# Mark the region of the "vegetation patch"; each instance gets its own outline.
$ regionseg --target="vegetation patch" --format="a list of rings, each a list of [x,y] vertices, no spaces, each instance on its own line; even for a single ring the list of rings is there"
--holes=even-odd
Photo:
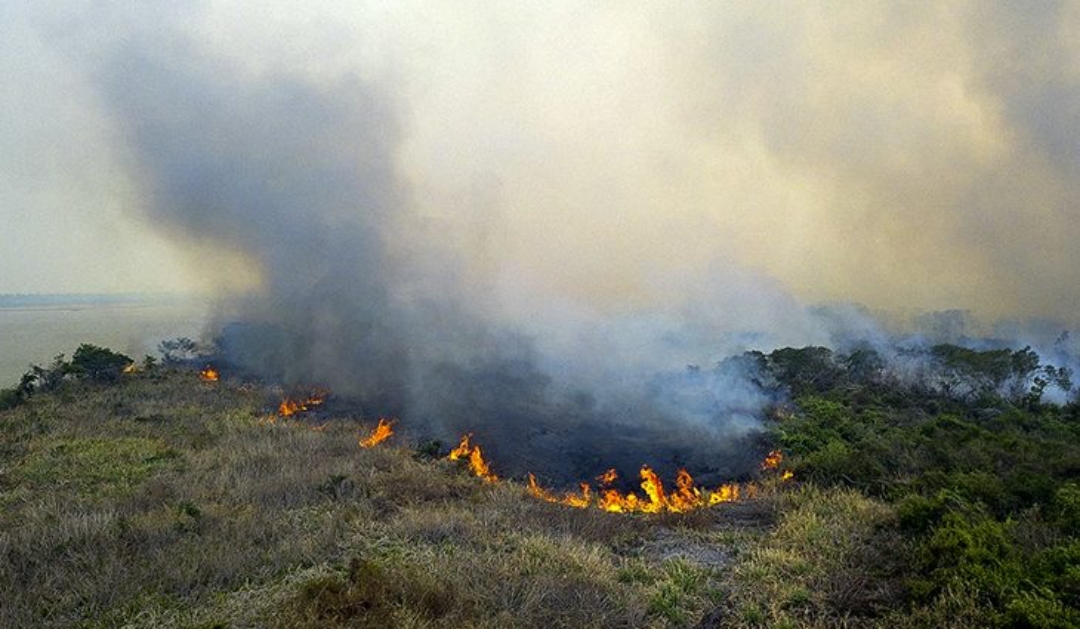
[[[175,464],[180,454],[161,439],[130,437],[112,438],[86,438],[46,440],[37,446],[19,463],[16,473],[28,482],[42,489],[59,485],[73,486],[83,491],[102,489],[125,489],[140,483],[156,471]]]

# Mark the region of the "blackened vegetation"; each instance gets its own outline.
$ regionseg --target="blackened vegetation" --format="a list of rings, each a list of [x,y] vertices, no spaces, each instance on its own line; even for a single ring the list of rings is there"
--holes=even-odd
[[[701,482],[712,484],[755,475],[760,459],[768,450],[761,429],[761,413],[780,389],[761,386],[766,377],[751,359],[736,356],[708,369],[689,369],[658,373],[620,398],[590,387],[561,384],[541,368],[528,342],[503,338],[494,352],[464,360],[452,355],[411,365],[408,383],[391,382],[390,376],[401,371],[393,362],[386,365],[386,378],[357,377],[368,384],[360,389],[348,387],[349,375],[346,366],[303,376],[289,358],[310,351],[282,326],[236,322],[226,325],[216,343],[219,353],[212,361],[247,379],[279,383],[301,392],[307,386],[327,385],[334,395],[326,408],[341,416],[395,416],[422,440],[435,440],[451,445],[470,432],[501,476],[523,477],[532,471],[548,485],[572,487],[613,467],[635,488],[639,466],[647,463],[665,478],[673,478],[680,467],[690,469]],[[359,354],[351,362],[379,361],[379,357]]]

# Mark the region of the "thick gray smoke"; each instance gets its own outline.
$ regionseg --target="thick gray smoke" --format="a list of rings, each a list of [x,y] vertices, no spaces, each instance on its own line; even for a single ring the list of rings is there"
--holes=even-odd
[[[143,190],[145,207],[156,223],[181,239],[240,252],[256,263],[263,281],[257,294],[223,299],[222,345],[226,358],[242,370],[293,385],[321,384],[368,413],[396,413],[414,433],[450,440],[472,431],[504,473],[537,472],[560,481],[618,466],[627,471],[645,462],[669,473],[677,466],[690,466],[705,479],[747,471],[758,453],[738,447],[759,428],[758,416],[770,399],[740,363],[699,367],[660,359],[679,360],[678,346],[705,340],[661,322],[589,318],[588,323],[549,323],[581,341],[605,330],[612,338],[575,348],[572,339],[536,341],[537,324],[530,333],[489,316],[473,303],[477,288],[455,285],[455,259],[444,251],[418,250],[409,195],[395,167],[402,125],[389,96],[359,78],[320,83],[286,73],[250,76],[192,51],[163,56],[136,47],[122,51],[100,74],[106,102],[117,112]]]
[[[860,306],[806,309],[802,300],[857,300],[879,308],[979,308],[981,316],[1075,316],[1075,154],[1059,141],[1077,102],[1074,28],[1080,13],[1061,7],[1030,23],[1003,9],[896,10],[884,2],[840,15],[825,4],[783,8],[701,3],[670,10],[549,3],[534,6],[308,5],[270,1],[258,17],[240,3],[72,3],[59,8],[0,8],[64,54],[56,65],[87,84],[88,123],[106,148],[99,185],[184,251],[209,252],[205,285],[222,286],[221,276],[259,277],[254,292],[222,292],[218,330],[229,359],[246,371],[291,385],[323,385],[364,413],[396,413],[416,434],[450,440],[471,430],[504,473],[586,474],[644,463],[723,475],[749,469],[759,417],[772,398],[757,385],[753,363],[722,360],[743,350],[818,344],[843,349],[867,342],[888,356],[891,328]],[[915,323],[932,339],[968,338],[965,317],[945,312]]]

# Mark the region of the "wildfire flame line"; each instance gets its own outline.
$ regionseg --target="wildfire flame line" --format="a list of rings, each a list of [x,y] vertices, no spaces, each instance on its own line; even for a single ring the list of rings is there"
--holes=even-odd
[[[393,429],[394,421],[380,418],[377,425],[368,436],[360,439],[358,444],[363,448],[370,448],[375,446],[384,441],[394,434]]]
[[[753,497],[759,491],[755,483],[725,483],[712,490],[698,487],[687,469],[678,469],[673,489],[666,488],[654,470],[646,464],[639,469],[641,497],[632,491],[624,494],[612,486],[619,478],[614,467],[595,477],[600,489],[596,492],[588,482],[581,482],[577,491],[558,494],[540,485],[534,474],[529,472],[527,490],[531,496],[544,501],[581,509],[593,507],[609,512],[632,513],[683,513],[696,509]],[[451,461],[464,461],[472,474],[485,481],[493,483],[499,480],[484,457],[480,446],[473,443],[471,433],[463,436],[458,445],[445,457]],[[320,404],[325,400],[326,393],[318,392],[304,400],[284,399],[279,407],[279,415],[286,418]],[[361,448],[371,448],[385,441],[394,434],[393,426],[397,421],[380,418],[376,427],[368,435],[357,439]],[[767,454],[759,467],[764,471],[778,473],[781,481],[790,480],[794,475],[791,470],[780,470],[784,455],[778,450],[773,450]],[[275,417],[269,416],[266,423],[274,423]],[[321,432],[325,425],[312,428]]]
[[[594,502],[592,489],[588,483],[580,483],[579,491],[558,495],[540,485],[533,474],[528,475],[528,493],[538,499],[577,508],[587,508],[592,505],[607,512],[682,513],[701,508],[752,497],[759,491],[755,483],[725,483],[711,491],[696,486],[692,477],[685,469],[678,470],[674,489],[669,491],[655,472],[648,465],[643,465],[639,472],[643,498],[632,492],[624,494],[609,486],[619,477],[613,468],[595,478],[602,486]],[[777,470],[782,462],[782,455],[778,450],[769,453],[762,465],[764,470]],[[780,480],[786,481],[793,477],[793,473],[787,469],[781,473]]]
[[[217,382],[220,378],[220,373],[215,369],[209,365],[202,369],[199,373],[200,377],[203,381],[210,382]]]

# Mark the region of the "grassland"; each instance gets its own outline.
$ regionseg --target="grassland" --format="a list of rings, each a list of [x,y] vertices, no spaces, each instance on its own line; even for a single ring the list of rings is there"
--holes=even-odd
[[[900,379],[872,356],[836,354],[820,347],[745,356],[789,401],[773,410],[768,438],[785,451],[794,482],[767,476],[755,498],[681,514],[613,514],[538,501],[514,480],[486,483],[409,437],[407,429],[376,448],[359,448],[358,440],[376,421],[327,417],[269,421],[279,400],[269,389],[228,379],[204,383],[195,371],[151,366],[135,375],[56,368],[7,391],[0,426],[0,627],[312,627],[736,627],[1023,627],[1066,628],[1080,625],[1080,404],[1043,404],[1041,395],[1050,377],[1071,388],[1070,375],[1040,367],[1025,350],[976,352],[935,347],[919,380]],[[73,373],[54,382],[49,373]]]
[[[449,461],[420,459],[406,439],[363,450],[357,446],[358,424],[334,420],[319,432],[303,422],[264,422],[273,404],[264,391],[235,382],[205,383],[193,372],[160,370],[111,385],[72,381],[0,415],[0,627],[638,627],[692,626],[726,601],[733,561],[767,532],[775,508],[768,498],[680,516],[652,517],[577,510],[533,500],[515,483],[486,484]]]

